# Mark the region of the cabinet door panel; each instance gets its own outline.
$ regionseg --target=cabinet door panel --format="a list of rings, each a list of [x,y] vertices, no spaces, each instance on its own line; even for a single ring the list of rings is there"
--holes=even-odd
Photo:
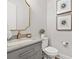
[[[12,52],[9,52],[7,56],[8,56],[7,59],[41,59],[42,53],[41,47],[41,43],[36,43],[38,44],[34,44],[30,46],[26,47],[23,48]]]
[[[37,53],[27,59],[42,59],[42,51],[41,50],[37,52]]]

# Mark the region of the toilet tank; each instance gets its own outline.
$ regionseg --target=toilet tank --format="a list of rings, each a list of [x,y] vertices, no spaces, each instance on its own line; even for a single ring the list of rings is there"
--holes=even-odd
[[[48,45],[48,37],[47,36],[43,34],[41,37],[42,41],[42,49],[46,48]]]

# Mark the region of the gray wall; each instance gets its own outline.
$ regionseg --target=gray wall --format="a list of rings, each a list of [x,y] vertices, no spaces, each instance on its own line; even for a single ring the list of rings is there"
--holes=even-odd
[[[48,4],[47,5],[47,28],[49,39],[49,44],[54,47],[58,49],[60,53],[70,56],[71,56],[72,52],[71,54],[72,50],[71,52],[72,47],[71,49],[72,36],[72,32],[70,31],[57,31],[56,28],[56,0],[47,0]],[[68,47],[64,47],[62,43],[62,41],[66,42],[67,40],[69,42],[69,46]]]

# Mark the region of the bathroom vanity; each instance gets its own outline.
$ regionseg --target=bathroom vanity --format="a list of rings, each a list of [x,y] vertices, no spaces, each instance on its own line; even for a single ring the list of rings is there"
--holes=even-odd
[[[8,42],[8,49],[7,49],[8,51],[7,51],[7,59],[42,59],[41,40],[31,40],[30,39],[28,40],[27,38],[26,40],[25,39],[21,41],[16,42],[16,40],[11,42]],[[14,44],[14,43],[12,43],[12,42],[16,42],[16,43]],[[17,43],[17,44],[16,43]],[[16,44],[16,45],[15,44]]]

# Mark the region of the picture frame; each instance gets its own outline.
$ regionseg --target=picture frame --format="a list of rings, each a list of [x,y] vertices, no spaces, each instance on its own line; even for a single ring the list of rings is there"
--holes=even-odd
[[[70,12],[69,14],[59,15],[56,17],[56,29],[59,31],[72,31],[72,14]]]
[[[72,0],[57,0],[56,3],[56,8],[57,14],[61,14],[71,12],[72,10]]]

